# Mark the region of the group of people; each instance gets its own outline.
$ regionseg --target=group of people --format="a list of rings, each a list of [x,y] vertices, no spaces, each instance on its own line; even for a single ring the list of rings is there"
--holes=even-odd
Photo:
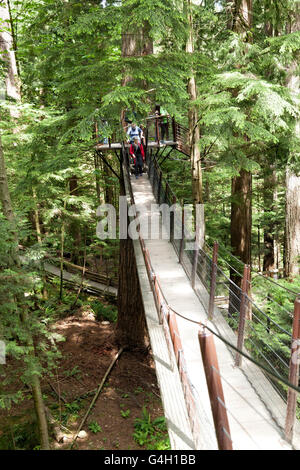
[[[128,143],[130,143],[130,147],[129,152],[131,160],[134,164],[135,170],[135,176],[137,180],[141,175],[142,177],[145,158],[144,143],[144,137],[142,128],[138,126],[135,122],[127,121],[129,125],[127,132],[128,138]],[[161,139],[161,143],[164,143],[164,139],[168,132],[168,115],[167,111],[157,106],[155,112],[155,116],[160,118]],[[156,139],[159,140],[159,136],[156,135]]]
[[[143,170],[145,158],[145,154],[143,144],[143,130],[134,123],[132,123],[127,132],[129,139],[130,147],[129,152],[131,160],[134,164],[135,170],[135,176],[137,180],[143,174]]]

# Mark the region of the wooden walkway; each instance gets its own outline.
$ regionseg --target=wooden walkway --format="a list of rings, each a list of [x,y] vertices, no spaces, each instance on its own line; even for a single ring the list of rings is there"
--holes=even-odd
[[[108,286],[103,283],[96,282],[92,280],[84,278],[82,286],[82,290],[89,292],[95,295],[102,295],[100,296],[106,295],[115,299],[117,295],[117,288],[112,286]],[[64,282],[79,287],[81,283],[81,274],[77,274],[71,273],[64,269],[63,274],[63,278]],[[47,275],[51,277],[60,277],[60,269],[54,265],[46,262],[44,265],[44,269]]]
[[[285,405],[263,374],[254,366],[245,364],[242,369],[235,367],[232,353],[226,345],[219,340],[215,339],[226,404],[234,450],[287,450],[292,448],[284,439],[283,431],[281,427],[285,409]],[[145,240],[146,247],[149,251],[152,265],[155,272],[159,277],[162,289],[168,303],[178,312],[193,320],[204,322],[224,336],[232,340],[233,334],[220,313],[216,310],[216,321],[214,325],[207,321],[207,315],[204,306],[207,300],[203,286],[198,282],[198,293],[193,290],[183,267],[179,264],[177,256],[171,243],[167,239],[152,240]],[[178,325],[189,376],[199,396],[199,406],[203,421],[201,435],[199,440],[201,449],[217,449],[210,404],[198,340],[198,329],[196,325],[177,316]],[[131,183],[135,201],[138,211],[145,216],[149,215],[151,204],[156,204],[148,177],[145,175],[137,180],[131,176]],[[174,401],[173,412],[169,404],[172,392],[165,379],[170,372],[166,367],[162,367],[162,361],[156,360],[157,372],[160,385],[163,403],[167,407],[166,414],[168,423],[176,423],[178,406]],[[153,352],[163,348],[162,339],[152,335],[151,328],[158,328],[157,318],[154,314],[152,304],[152,324],[148,325]],[[142,290],[147,286],[145,279],[145,267],[139,254],[138,267]],[[176,433],[172,435],[172,449],[186,448]],[[153,297],[148,288],[147,297],[144,301],[146,313],[150,302],[149,295]],[[136,254],[138,250],[137,245],[140,242],[135,242]],[[270,396],[270,403],[265,404]],[[189,425],[185,423],[185,430]],[[190,436],[189,431],[185,434]]]

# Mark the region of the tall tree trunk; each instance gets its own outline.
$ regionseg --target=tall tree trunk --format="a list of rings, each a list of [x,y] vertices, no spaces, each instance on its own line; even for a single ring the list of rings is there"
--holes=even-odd
[[[96,151],[94,154],[95,178],[96,186],[97,200],[99,205],[101,202],[101,190],[99,174],[100,168],[100,167],[99,157]]]
[[[285,245],[285,276],[290,277],[295,276],[300,274],[300,176],[297,176],[288,169],[286,171],[286,223],[285,238],[286,236]]]
[[[288,277],[298,275],[300,274],[300,175],[297,175],[289,166],[286,171],[286,199],[285,244],[285,275]],[[287,82],[287,86],[300,105],[299,93],[300,95],[300,80],[298,72],[298,63],[300,62],[295,60],[292,64],[288,71]],[[300,6],[298,2],[295,6],[294,14],[291,17],[291,22],[289,26],[289,32],[295,32],[300,31]],[[295,134],[299,141],[300,139],[300,121],[298,120],[295,127]],[[295,155],[291,154],[292,159],[299,159],[299,154]]]
[[[252,174],[242,168],[238,176],[234,177],[232,181],[232,193],[231,216],[231,245],[233,254],[246,264],[251,264],[251,238],[252,216]],[[251,27],[252,21],[252,0],[236,0],[234,3],[232,29],[246,38],[247,32]],[[232,272],[230,278],[240,286],[241,279]],[[245,140],[247,139],[246,135]]]
[[[146,323],[134,252],[133,242],[129,236],[124,240],[120,240],[119,271],[118,304],[118,319],[116,329],[117,338],[120,344],[126,345],[130,348],[141,348],[143,349],[147,347],[146,332]],[[153,53],[153,44],[149,34],[149,25],[146,21],[144,25],[139,32],[133,28],[122,35],[122,57],[129,57],[146,55]],[[122,86],[126,86],[132,79],[127,70],[123,70]],[[120,174],[122,175],[120,183],[120,195],[125,195],[124,176],[122,173],[122,165],[120,165]],[[121,110],[121,122],[124,129],[126,129],[125,114],[125,110]],[[125,158],[125,154],[121,158]]]
[[[264,171],[264,211],[265,215],[264,234],[264,250],[263,267],[263,271],[273,273],[276,267],[275,246],[275,222],[272,215],[269,215],[270,212],[274,212],[275,208],[276,190],[276,181],[277,183],[276,172],[274,166],[270,164],[270,166],[267,166]]]
[[[109,167],[103,162],[102,163],[102,171],[104,182],[104,193],[105,203],[109,204],[113,204],[114,203],[114,199],[113,182],[111,181],[112,175],[112,173]],[[111,155],[107,155],[106,157],[109,162],[112,163],[112,159]]]
[[[35,410],[38,420],[38,424],[40,437],[41,447],[42,450],[50,450],[49,438],[48,427],[44,404],[41,389],[39,378],[34,374],[32,381],[32,393],[35,406]]]
[[[146,20],[143,25],[140,29],[136,29],[135,25],[128,29],[122,33],[122,38],[121,55],[123,58],[130,57],[139,57],[153,54],[153,43],[152,39],[149,34],[150,30],[150,25]],[[125,68],[123,71],[122,86],[125,86],[132,81],[132,77]],[[121,122],[125,131],[127,128],[127,124],[125,121],[125,115],[126,111],[124,108],[121,112]],[[146,83],[143,82],[142,85],[145,89]]]
[[[251,237],[252,215],[252,178],[251,173],[243,169],[242,169],[239,176],[232,179],[232,197],[233,199],[231,205],[231,244],[234,255],[240,259],[245,264],[250,264],[251,258]]]
[[[32,189],[32,190],[34,205],[35,205],[34,210],[34,219],[36,234],[38,243],[40,244],[42,243],[41,230],[40,222],[39,205],[37,200],[37,196],[35,188]]]
[[[0,35],[0,44],[1,58],[4,62],[6,64],[7,70],[5,81],[6,85],[6,98],[13,102],[20,102],[20,87],[16,59],[14,51],[14,43],[11,25],[10,13],[7,0],[2,0],[0,7],[0,17],[2,21]],[[18,113],[13,106],[10,109],[12,117],[18,117]]]
[[[15,225],[15,220],[8,184],[7,174],[3,150],[1,138],[0,134],[0,200],[2,207],[3,213],[7,220],[8,220]]]
[[[135,257],[133,243],[131,238],[127,235],[127,239],[120,239],[119,271],[118,300],[118,319],[116,327],[116,333],[119,343],[133,349],[138,348],[144,349],[148,346],[146,338],[146,325],[145,316]],[[125,196],[125,190],[124,185],[121,181],[120,186],[120,194]]]
[[[80,264],[83,257],[83,253],[81,245],[82,241],[82,237],[81,230],[80,221],[76,220],[72,220],[69,227],[70,232],[73,238],[74,243],[72,253],[72,261],[76,264]],[[72,175],[69,180],[69,184],[70,196],[79,196],[78,179],[76,175]],[[78,213],[78,209],[75,204],[73,207],[71,204],[70,208],[74,213]]]
[[[228,19],[227,23],[228,29],[240,33],[244,36],[246,36],[252,25],[252,8],[253,0],[227,0],[228,7],[227,8]]]
[[[202,186],[201,156],[199,146],[200,136],[200,132],[198,124],[198,114],[195,102],[197,99],[197,88],[194,70],[191,70],[191,75],[188,81],[188,91],[190,102],[188,114],[189,130],[189,140],[192,176],[192,194],[194,207],[195,206],[203,203]],[[189,32],[186,47],[186,52],[192,55],[194,52],[193,21],[192,10],[192,1],[188,0],[187,5],[187,12],[189,28]]]
[[[138,276],[136,262],[134,252],[133,241],[129,238],[125,240],[120,240],[119,276],[118,294],[118,318],[116,328],[116,333],[118,341],[121,345],[125,345],[132,349],[139,348],[144,349],[148,346],[147,341],[145,315]]]
[[[251,265],[251,240],[252,218],[252,176],[250,172],[242,168],[238,176],[232,178],[231,206],[231,248],[233,255],[240,259],[244,264]],[[252,0],[235,0],[233,4],[232,26],[232,30],[239,34],[248,43],[251,39],[248,33],[250,32],[252,25]],[[240,297],[240,290],[242,278],[232,269],[230,269],[230,279],[239,287],[237,288],[232,285],[232,291],[230,291],[229,306],[229,313],[235,312],[240,305],[239,303]],[[251,320],[251,311],[247,307],[247,318]],[[247,136],[243,136],[246,142]]]

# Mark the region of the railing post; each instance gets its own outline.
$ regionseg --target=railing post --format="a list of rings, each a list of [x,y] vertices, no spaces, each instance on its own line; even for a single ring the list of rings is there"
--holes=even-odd
[[[148,149],[148,132],[149,134],[148,129],[148,128],[147,126],[145,133],[145,153],[147,157]]]
[[[170,213],[170,242],[172,243],[174,242],[174,238],[175,222],[175,214],[173,210]],[[176,196],[173,196],[172,201],[172,205],[175,206],[177,201],[176,198]]]
[[[192,287],[194,290],[195,284],[197,270],[197,268],[199,253],[199,227],[197,224],[196,229],[196,231],[195,244],[193,260],[191,276],[191,281]]]
[[[184,222],[185,224],[184,216],[185,218],[184,210],[184,206],[182,202],[181,209],[182,207],[182,211],[181,234],[180,244],[179,255],[179,262],[181,265],[182,261],[184,248],[184,235],[185,237],[184,228]]]
[[[159,145],[160,140],[159,129],[159,119],[157,116],[155,120],[156,134],[156,140]]]
[[[244,344],[245,330],[246,318],[247,296],[249,287],[250,271],[250,266],[246,265],[245,264],[244,269],[243,277],[242,281],[240,309],[240,316],[239,320],[238,333],[237,348],[242,351]],[[241,354],[237,351],[236,355],[235,366],[241,366],[242,358]]]
[[[161,186],[162,182],[162,172],[163,171],[159,170],[158,169],[159,173],[158,187],[158,191],[157,200],[158,204],[160,204]]]
[[[292,336],[291,355],[289,373],[289,382],[296,386],[300,385],[299,384],[299,367],[300,327],[300,296],[295,300],[294,309],[293,327]],[[293,431],[296,414],[297,400],[297,393],[294,389],[289,389],[288,392],[287,405],[287,409],[285,425],[285,436],[287,441],[291,442],[293,437]]]
[[[167,203],[168,199],[169,191],[170,193],[169,188],[169,184],[166,180],[165,196],[165,201],[163,202]]]
[[[213,317],[214,313],[214,303],[216,287],[217,269],[218,256],[218,252],[219,244],[216,242],[214,242],[213,251],[211,280],[210,291],[209,305],[208,312],[209,317],[210,321]]]
[[[158,314],[159,322],[160,326],[163,323],[161,311],[158,298],[158,290],[156,274],[153,274],[152,286],[154,297],[155,302]]]
[[[173,142],[176,142],[177,141],[176,128],[176,124],[175,119],[176,118],[172,117],[172,122],[173,138]]]
[[[149,164],[148,168],[149,178],[150,180],[152,168],[153,162],[152,149],[150,149],[149,156]]]
[[[199,332],[199,341],[206,379],[210,400],[216,434],[219,450],[232,450],[232,443],[229,424],[225,402],[221,378],[219,368],[216,350],[212,334],[204,330]]]

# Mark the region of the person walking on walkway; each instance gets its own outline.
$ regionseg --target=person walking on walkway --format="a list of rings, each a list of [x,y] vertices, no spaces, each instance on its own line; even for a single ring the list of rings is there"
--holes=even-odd
[[[137,137],[139,143],[140,142],[143,137],[143,132],[141,128],[139,127],[134,123],[132,123],[127,132],[127,134],[129,137],[129,141],[132,145]]]
[[[161,137],[161,143],[164,143],[165,141],[165,135],[168,140],[168,118],[169,114],[168,113],[165,109],[161,107],[160,110],[160,119]]]
[[[134,162],[135,168],[135,175],[137,180],[139,176],[142,176],[145,157],[144,149],[142,144],[140,143],[138,138],[136,137],[130,147],[130,155]]]

